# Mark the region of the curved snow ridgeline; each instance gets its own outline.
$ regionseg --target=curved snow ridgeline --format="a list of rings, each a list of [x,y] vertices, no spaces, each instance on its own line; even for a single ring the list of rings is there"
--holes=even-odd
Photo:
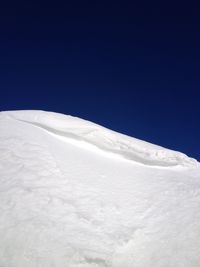
[[[79,118],[56,113],[50,112],[29,110],[27,111],[11,111],[1,112],[0,115],[5,117],[10,118],[31,124],[34,126],[39,127],[58,137],[62,137],[88,143],[104,151],[110,152],[132,161],[147,165],[160,166],[179,166],[177,165],[188,166],[198,164],[196,160],[189,157],[182,153],[178,152],[155,145],[149,143],[144,141],[118,133],[96,124]]]
[[[90,122],[76,118],[59,114],[41,111],[14,111],[12,112],[0,112],[0,267],[200,267],[200,164],[196,161],[183,154],[157,146],[114,132]]]

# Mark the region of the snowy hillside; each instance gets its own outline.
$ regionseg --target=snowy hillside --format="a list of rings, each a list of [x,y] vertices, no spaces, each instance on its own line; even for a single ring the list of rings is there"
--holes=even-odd
[[[200,164],[195,160],[190,158],[183,154],[114,132],[98,125],[81,119],[65,115],[41,111],[14,111],[12,112],[0,112],[0,267],[200,267]]]

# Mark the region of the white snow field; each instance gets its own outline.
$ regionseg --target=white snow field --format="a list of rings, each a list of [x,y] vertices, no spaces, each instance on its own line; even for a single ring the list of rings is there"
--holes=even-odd
[[[120,134],[90,122],[74,117],[43,111],[10,111],[0,113],[0,267],[200,267],[200,165],[196,160],[192,159],[181,153],[170,150]]]

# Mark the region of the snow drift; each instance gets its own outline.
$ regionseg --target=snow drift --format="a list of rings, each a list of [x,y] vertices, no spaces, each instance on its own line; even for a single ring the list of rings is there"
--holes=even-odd
[[[185,165],[197,164],[195,160],[187,157],[184,154],[167,149],[133,138],[114,132],[98,125],[78,118],[54,113],[39,111],[28,111],[24,112],[19,111],[15,112],[6,112],[5,116],[24,122],[28,123],[41,128],[58,137],[63,137],[86,142],[106,151],[118,154],[125,158],[145,164],[162,166]]]
[[[179,152],[174,151],[117,133],[90,122],[73,117],[44,111],[12,111],[0,113],[0,266],[7,267],[107,267],[200,267],[200,164],[196,161]]]

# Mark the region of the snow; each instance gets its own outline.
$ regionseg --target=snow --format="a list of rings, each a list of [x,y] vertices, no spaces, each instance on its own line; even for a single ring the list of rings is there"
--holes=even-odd
[[[163,148],[137,139],[120,134],[93,123],[75,117],[43,111],[8,111],[0,113],[0,266],[5,267],[145,267],[200,267],[200,164],[182,153]]]

